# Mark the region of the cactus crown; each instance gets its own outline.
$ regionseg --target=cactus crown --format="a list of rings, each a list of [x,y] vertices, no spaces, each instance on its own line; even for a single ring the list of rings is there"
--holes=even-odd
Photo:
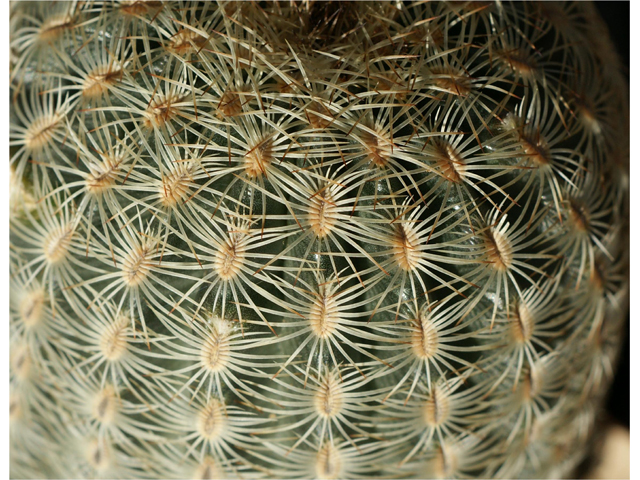
[[[603,28],[590,5],[579,3],[219,2],[92,1],[12,4],[11,19],[11,476],[213,478],[315,478],[549,476],[568,474],[580,460],[608,382],[627,303],[628,110],[625,87],[608,45],[591,32]]]

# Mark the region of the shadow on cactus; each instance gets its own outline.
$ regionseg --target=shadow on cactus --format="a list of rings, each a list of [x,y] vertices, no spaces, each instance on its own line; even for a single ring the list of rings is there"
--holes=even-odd
[[[604,28],[591,5],[580,3],[247,3],[93,1],[44,3],[16,2],[11,7],[10,401],[12,477],[85,478],[309,478],[568,477],[584,457],[615,366],[628,305],[628,103],[625,83],[609,45],[591,32]]]

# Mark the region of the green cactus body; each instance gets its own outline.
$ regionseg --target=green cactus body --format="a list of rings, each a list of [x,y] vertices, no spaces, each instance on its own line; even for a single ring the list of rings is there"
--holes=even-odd
[[[11,322],[11,477],[202,478],[310,478],[553,477],[571,474],[587,452],[588,441],[611,378],[628,307],[628,105],[625,82],[592,5],[581,3],[406,3],[360,2],[244,3],[99,1],[11,4]]]

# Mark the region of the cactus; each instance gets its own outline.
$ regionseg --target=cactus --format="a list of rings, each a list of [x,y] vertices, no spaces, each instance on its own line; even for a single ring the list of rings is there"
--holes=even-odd
[[[571,475],[584,457],[612,375],[628,308],[628,99],[619,64],[593,6],[585,3],[184,2],[98,1],[11,4],[10,407],[11,477],[307,478],[552,477]]]

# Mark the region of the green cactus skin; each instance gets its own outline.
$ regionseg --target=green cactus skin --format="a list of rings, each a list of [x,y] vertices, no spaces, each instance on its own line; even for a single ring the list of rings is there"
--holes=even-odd
[[[304,478],[569,477],[584,457],[614,369],[628,306],[628,91],[605,30],[592,5],[583,3],[291,2],[232,3],[97,1],[14,3],[11,8],[11,97],[10,324],[11,476],[61,478]]]

